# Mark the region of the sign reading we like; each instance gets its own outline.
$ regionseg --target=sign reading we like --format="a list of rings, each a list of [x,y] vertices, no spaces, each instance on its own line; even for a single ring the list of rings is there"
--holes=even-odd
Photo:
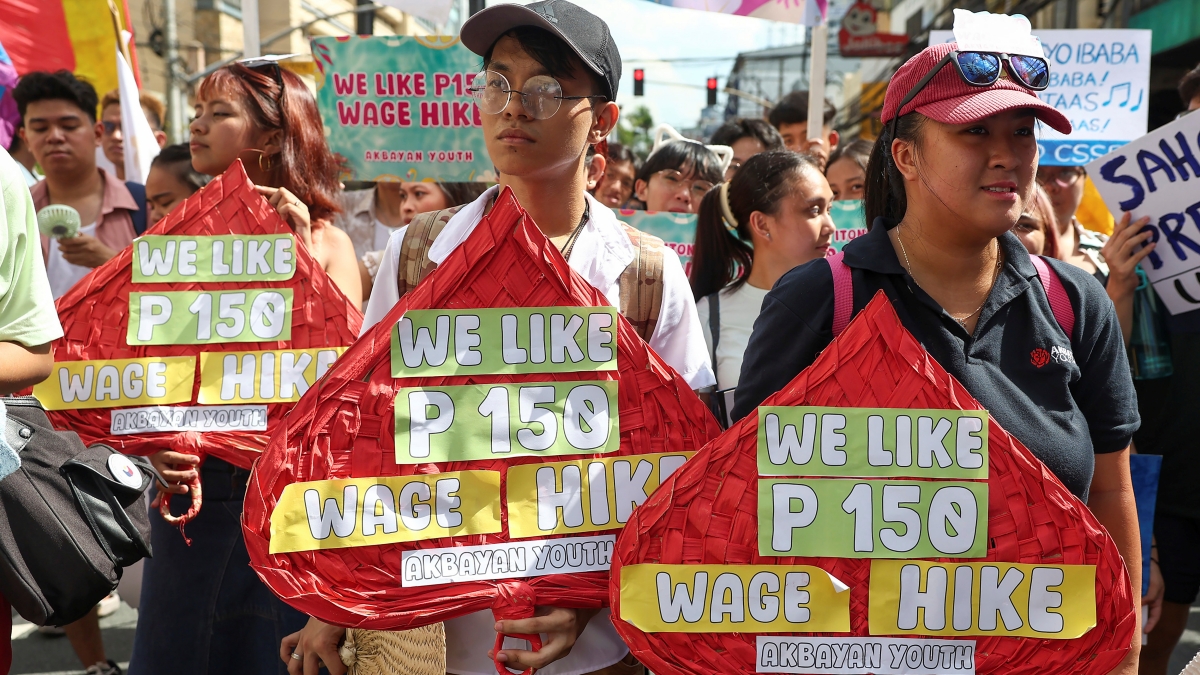
[[[611,582],[614,625],[639,660],[658,673],[810,673],[826,675],[957,673],[967,675],[1014,672],[1012,654],[1027,649],[1022,671],[1060,674],[1108,671],[1120,661],[1132,638],[1134,608],[1124,569],[1113,543],[1088,510],[921,348],[880,292],[810,367],[680,467],[641,507],[618,538]]]
[[[389,624],[388,629],[427,624],[432,611],[466,611],[465,592],[484,609],[493,605],[487,591],[515,579],[577,590],[568,602],[604,602],[606,587],[582,573],[607,573],[617,532],[660,485],[718,430],[714,419],[682,378],[661,361],[596,288],[582,281],[524,213],[507,189],[468,238],[332,367],[316,404],[305,413],[346,400],[343,387],[353,387],[362,424],[331,436],[330,453],[354,460],[322,464],[327,472],[283,481],[268,522],[252,512],[255,531],[270,530],[260,554],[271,562],[342,556],[392,570],[382,577],[393,595],[408,597],[407,603],[381,597],[368,611],[408,617]],[[333,611],[326,603],[311,601],[314,617]],[[394,582],[396,560],[401,560],[399,591]],[[308,444],[298,443],[294,453],[308,452]],[[263,459],[275,467],[278,456]]]
[[[61,318],[71,328],[55,349],[56,362],[50,377],[32,389],[56,423],[76,431],[88,442],[107,442],[130,454],[146,454],[171,447],[177,433],[201,432],[200,448],[190,447],[247,467],[265,444],[268,427],[321,378],[356,333],[361,318],[274,210],[258,195],[238,162],[110,261],[94,271],[57,303]]]
[[[318,67],[317,100],[331,149],[346,159],[347,178],[362,181],[495,181],[495,175],[485,147],[479,110],[467,91],[480,67],[480,59],[460,43],[457,37],[432,36],[316,37],[312,41],[313,58]]]
[[[1113,215],[1129,212],[1134,220],[1148,216],[1149,222],[1144,228],[1152,232],[1151,241],[1156,243],[1155,249],[1140,263],[1159,296],[1173,315],[1200,309],[1200,195],[1197,190],[1200,177],[1200,114],[1187,115],[1101,157],[1087,166],[1087,171]]]

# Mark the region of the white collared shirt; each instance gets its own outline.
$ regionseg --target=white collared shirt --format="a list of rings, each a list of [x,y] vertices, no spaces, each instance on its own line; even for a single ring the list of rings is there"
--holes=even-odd
[[[659,319],[648,345],[695,390],[716,384],[690,286],[676,252],[666,247],[663,252],[663,293]],[[619,282],[621,274],[635,258],[636,250],[612,211],[587,195],[590,216],[576,239],[568,265],[603,294],[619,312]],[[495,622],[490,609],[445,621],[447,644],[447,672],[459,675],[492,675],[496,671],[486,653],[492,644],[492,628]],[[612,625],[606,608],[594,617],[567,656],[538,671],[541,675],[583,675],[609,666],[623,659],[628,650]],[[402,231],[390,237],[366,309],[362,332],[382,320],[399,300],[398,277]],[[438,265],[471,235],[499,188],[493,187],[453,216],[429,249],[429,259]]]

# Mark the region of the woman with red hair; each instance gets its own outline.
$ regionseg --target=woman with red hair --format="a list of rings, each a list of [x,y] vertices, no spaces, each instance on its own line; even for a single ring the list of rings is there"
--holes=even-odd
[[[325,141],[316,102],[299,77],[270,60],[256,59],[232,64],[210,74],[198,88],[190,142],[193,167],[200,173],[216,176],[224,172],[236,159],[241,159],[247,173],[259,190],[289,223],[297,235],[351,302],[360,307],[362,300],[357,261],[350,238],[331,224],[339,209],[339,162]]]
[[[241,533],[240,519],[249,471],[211,457],[198,469],[199,457],[163,450],[150,458],[168,485],[158,484],[178,514],[188,509],[187,484],[199,471],[204,488],[205,506],[187,526],[190,545],[155,510],[150,513],[154,558],[146,561],[134,650],[129,669],[130,675],[234,675],[287,674],[277,655],[282,638],[301,629],[308,618],[277,599],[253,572]],[[338,162],[324,140],[315,100],[298,77],[270,60],[261,59],[227,65],[208,76],[198,88],[190,145],[193,168],[203,174],[219,175],[240,158],[248,175],[351,302],[361,305],[360,276],[350,237],[330,223],[338,208]]]

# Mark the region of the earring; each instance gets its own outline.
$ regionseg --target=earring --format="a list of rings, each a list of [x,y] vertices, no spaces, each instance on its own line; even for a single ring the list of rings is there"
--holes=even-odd
[[[260,152],[258,159],[258,164],[260,169],[264,174],[270,171],[271,160],[271,156],[266,155],[266,153]],[[265,156],[267,159],[267,165],[265,168],[263,165],[263,160]]]

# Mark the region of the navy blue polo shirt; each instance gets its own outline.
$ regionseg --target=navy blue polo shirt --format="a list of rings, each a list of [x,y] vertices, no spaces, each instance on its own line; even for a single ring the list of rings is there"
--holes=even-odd
[[[957,378],[1006,430],[1028,447],[1073,493],[1086,501],[1094,467],[1094,454],[1116,452],[1128,446],[1141,421],[1120,328],[1112,303],[1101,286],[1089,273],[1061,261],[1046,259],[1060,278],[1077,316],[1073,335],[1068,338],[1055,319],[1035,269],[1020,241],[1009,232],[999,238],[1005,262],[981,311],[974,335],[969,334],[909,276],[897,257],[887,232],[894,224],[878,218],[869,232],[844,246],[844,262],[852,269],[854,313],[860,311],[882,289],[906,327],[945,370]],[[795,268],[781,278],[766,297],[745,353],[732,417],[739,420],[810,365],[832,339],[833,281],[827,261],[817,260]],[[1039,348],[1052,355],[1048,362],[1031,356]]]

